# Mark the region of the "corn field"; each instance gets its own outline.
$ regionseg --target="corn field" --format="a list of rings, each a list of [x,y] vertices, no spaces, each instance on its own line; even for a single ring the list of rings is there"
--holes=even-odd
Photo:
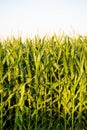
[[[45,36],[42,39],[38,36],[32,39],[28,38],[23,42],[21,37],[17,39],[18,38],[12,37],[14,38],[8,38],[2,42],[0,40],[0,130],[87,130],[87,37],[78,35],[78,38],[66,36],[60,36],[55,35],[51,37]]]

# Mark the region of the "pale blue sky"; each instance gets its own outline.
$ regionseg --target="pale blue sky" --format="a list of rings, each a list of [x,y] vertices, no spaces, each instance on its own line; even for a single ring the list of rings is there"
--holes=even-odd
[[[81,33],[87,33],[87,0],[0,0],[0,38],[2,37],[6,37],[12,35],[18,35],[18,33],[24,37],[29,36],[31,36],[37,34],[41,35],[46,33],[51,34],[55,32],[58,33],[62,30],[66,33],[74,31]]]

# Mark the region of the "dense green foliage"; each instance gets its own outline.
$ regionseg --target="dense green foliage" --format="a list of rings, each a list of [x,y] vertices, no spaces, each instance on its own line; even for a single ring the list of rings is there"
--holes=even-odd
[[[71,38],[66,36],[59,37],[55,35],[52,37],[45,37],[41,39],[38,36],[33,39],[27,39],[23,43],[20,37],[19,39],[14,38],[8,39],[3,42],[4,43],[0,42],[0,130],[58,130],[87,130],[87,37],[78,36],[78,38]]]

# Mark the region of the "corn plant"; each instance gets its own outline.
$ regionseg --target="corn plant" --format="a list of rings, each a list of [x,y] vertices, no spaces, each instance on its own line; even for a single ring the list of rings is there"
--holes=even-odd
[[[45,36],[41,39],[38,35],[33,39],[28,38],[23,42],[21,37],[17,39],[15,37],[11,38],[8,38],[2,42],[0,42],[0,129],[3,130],[18,130],[16,129],[23,130],[63,130],[87,130],[87,37],[85,36],[83,37],[78,34],[78,38],[73,37],[73,38],[63,35],[60,37],[55,34],[55,35],[51,37]]]

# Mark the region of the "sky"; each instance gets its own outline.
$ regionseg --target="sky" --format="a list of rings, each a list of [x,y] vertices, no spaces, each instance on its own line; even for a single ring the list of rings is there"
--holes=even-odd
[[[82,34],[86,33],[87,35],[87,0],[0,0],[0,38],[5,38],[5,37],[14,35],[15,36],[21,35],[23,37],[29,37],[37,35],[43,35],[47,34],[52,35],[53,33],[57,33],[58,34],[61,32],[63,32],[67,34],[73,34],[78,33]]]

